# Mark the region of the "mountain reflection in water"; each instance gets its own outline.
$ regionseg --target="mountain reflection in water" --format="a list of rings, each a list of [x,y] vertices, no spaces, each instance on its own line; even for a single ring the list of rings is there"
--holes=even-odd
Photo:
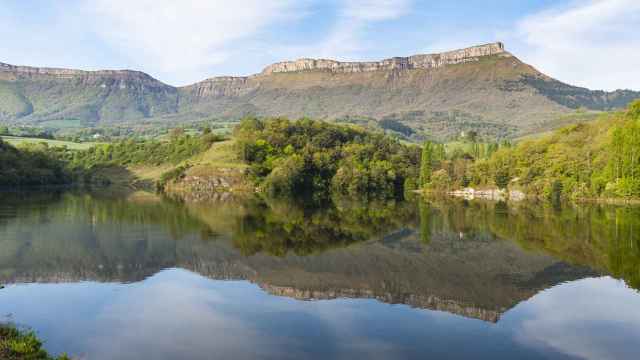
[[[292,202],[257,199],[230,199],[216,203],[184,204],[141,192],[115,199],[84,193],[54,193],[36,195],[0,194],[0,284],[59,284],[49,286],[72,286],[63,283],[93,282],[106,283],[139,283],[174,276],[162,270],[181,268],[215,280],[247,280],[268,294],[303,300],[350,298],[357,299],[375,299],[383,303],[409,305],[416,308],[436,310],[495,323],[510,309],[554,286],[586,278],[609,276],[623,280],[630,288],[640,287],[640,238],[637,234],[640,217],[639,208],[594,205],[588,206],[566,206],[561,209],[526,203],[509,206],[501,203],[469,202],[454,200],[357,203],[337,200],[323,207],[304,207]],[[22,285],[1,290],[11,295],[26,288]],[[192,289],[175,289],[187,293]]]

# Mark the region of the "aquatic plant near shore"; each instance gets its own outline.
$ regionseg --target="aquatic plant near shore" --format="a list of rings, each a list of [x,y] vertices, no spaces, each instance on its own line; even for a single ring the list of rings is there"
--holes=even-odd
[[[30,331],[22,331],[12,325],[0,324],[0,358],[8,360],[67,360],[71,359],[66,354],[56,357],[50,356],[43,348],[43,343],[39,340],[34,332]]]

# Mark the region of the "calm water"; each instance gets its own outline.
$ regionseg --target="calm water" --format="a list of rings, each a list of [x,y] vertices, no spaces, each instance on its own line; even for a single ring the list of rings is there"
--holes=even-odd
[[[30,195],[0,194],[0,283],[8,286],[0,291],[0,319],[35,330],[53,353],[67,352],[81,359],[416,359],[435,358],[458,359],[637,359],[640,341],[640,208],[597,206],[552,208],[539,205],[446,201],[359,204],[341,201],[319,208],[304,208],[288,202],[228,199],[206,204],[183,204],[140,193],[119,197],[76,193]]]

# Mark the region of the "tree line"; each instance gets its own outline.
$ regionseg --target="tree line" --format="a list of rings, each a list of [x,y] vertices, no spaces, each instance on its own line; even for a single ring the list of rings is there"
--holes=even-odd
[[[423,147],[420,173],[421,187],[438,191],[469,187],[515,189],[534,196],[556,200],[562,198],[640,198],[640,99],[630,104],[626,111],[606,115],[592,123],[581,123],[562,128],[551,135],[536,139],[523,141],[514,146],[508,143],[492,146],[484,156],[467,152],[442,156],[437,150],[439,145],[427,142]]]
[[[16,147],[0,140],[0,186],[7,187],[23,187],[32,186],[63,185],[92,182],[95,170],[107,166],[120,166],[124,167],[138,164],[153,165],[168,164],[177,164],[195,155],[205,151],[215,142],[223,140],[223,137],[205,131],[202,135],[194,136],[176,130],[168,141],[154,140],[129,140],[97,145],[85,150],[74,150],[63,147],[51,147],[44,143],[36,143],[24,144]]]
[[[398,197],[416,181],[420,154],[419,146],[402,144],[397,140],[383,134],[370,132],[354,126],[336,125],[321,121],[306,119],[292,121],[285,118],[272,118],[268,119],[246,118],[237,127],[234,132],[240,157],[250,165],[249,174],[250,179],[266,192],[275,195],[326,196],[330,194],[339,194],[382,197]]]

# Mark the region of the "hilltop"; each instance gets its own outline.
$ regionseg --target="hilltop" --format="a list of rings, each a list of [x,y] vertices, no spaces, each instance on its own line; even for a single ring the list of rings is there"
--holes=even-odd
[[[246,115],[300,117],[307,116],[332,121],[377,124],[383,127],[407,126],[406,134],[424,132],[435,138],[451,137],[462,131],[475,131],[484,136],[514,137],[551,129],[567,123],[567,116],[574,121],[577,109],[589,119],[592,113],[621,108],[640,96],[640,92],[628,90],[596,91],[569,85],[545,75],[506,51],[502,43],[494,43],[441,53],[399,57],[373,62],[342,62],[325,59],[302,59],[269,65],[260,73],[245,77],[216,77],[183,87],[172,87],[142,72],[123,70],[87,71],[16,66],[0,63],[0,122],[47,125],[56,120],[73,120],[83,127],[142,121],[175,122],[207,119],[236,120]]]

